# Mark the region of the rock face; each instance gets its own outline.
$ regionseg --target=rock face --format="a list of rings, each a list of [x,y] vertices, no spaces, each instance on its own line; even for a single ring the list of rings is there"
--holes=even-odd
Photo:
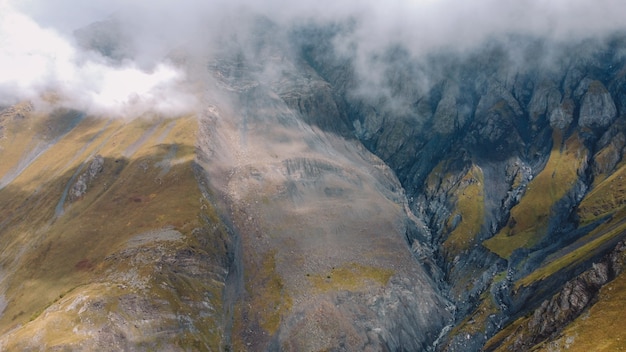
[[[580,108],[579,125],[582,127],[594,127],[599,128],[606,127],[614,120],[617,115],[617,112],[615,104],[611,95],[599,80],[590,82],[581,102]]]
[[[75,183],[71,187],[69,193],[69,197],[70,201],[74,201],[83,197],[87,190],[88,186],[97,176],[97,175],[103,171],[104,158],[100,155],[96,155],[89,165],[87,170],[80,174],[77,179]]]
[[[626,244],[621,241],[601,262],[592,264],[592,268],[582,273],[571,280],[566,282],[562,289],[550,299],[546,299],[515,332],[505,337],[502,344],[507,345],[509,350],[526,350],[549,338],[554,337],[569,323],[577,317],[597,299],[597,293],[601,287],[621,273],[624,269],[624,263]]]

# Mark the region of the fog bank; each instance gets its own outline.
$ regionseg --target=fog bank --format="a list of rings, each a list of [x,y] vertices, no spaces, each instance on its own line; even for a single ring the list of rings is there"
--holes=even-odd
[[[242,42],[255,31],[251,27],[255,18],[266,18],[286,31],[293,27],[308,24],[352,23],[351,29],[334,42],[338,52],[349,48],[365,82],[374,86],[381,80],[375,76],[382,71],[372,66],[372,58],[395,45],[403,47],[414,60],[439,50],[468,51],[491,39],[503,38],[509,35],[525,35],[558,42],[603,37],[626,29],[622,16],[626,11],[626,3],[617,0],[583,1],[549,1],[531,0],[522,2],[486,0],[467,2],[447,0],[344,1],[340,2],[324,0],[297,2],[281,0],[255,1],[249,0],[229,1],[213,0],[154,1],[138,0],[130,2],[120,0],[87,2],[74,0],[3,0],[0,5],[0,105],[23,99],[41,100],[43,96],[52,92],[64,104],[96,114],[135,116],[151,111],[171,115],[193,111],[197,101],[195,92],[188,91],[189,73],[172,62],[173,53],[180,51],[202,63],[206,62],[228,42]],[[74,34],[96,22],[113,20],[118,24],[121,35],[117,44],[123,49],[117,58],[81,45]]]

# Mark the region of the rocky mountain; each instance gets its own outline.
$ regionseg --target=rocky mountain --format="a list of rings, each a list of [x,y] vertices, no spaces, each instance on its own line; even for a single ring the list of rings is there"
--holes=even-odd
[[[359,52],[337,44],[352,28],[349,22],[324,26],[306,23],[290,28],[259,18],[247,38],[226,38],[214,56],[198,61],[183,49],[173,51],[170,59],[194,74],[189,83],[199,98],[195,114],[168,117],[155,112],[132,120],[98,116],[62,107],[46,110],[27,102],[1,108],[0,117],[0,344],[3,350],[400,351],[497,351],[581,349],[619,350],[626,342],[619,320],[625,293],[626,192],[624,154],[626,143],[626,64],[624,35],[575,41],[553,41],[523,36],[496,38],[465,52],[447,49],[418,58],[402,45],[390,45],[383,54],[368,58],[366,71]],[[132,53],[118,22],[104,21],[75,32],[81,44],[119,62]]]

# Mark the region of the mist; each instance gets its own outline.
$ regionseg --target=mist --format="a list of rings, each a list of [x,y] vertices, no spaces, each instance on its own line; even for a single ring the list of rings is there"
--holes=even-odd
[[[581,1],[506,1],[482,0],[467,2],[449,0],[337,1],[322,0],[299,2],[280,0],[203,1],[199,0],[167,1],[139,1],[3,0],[0,4],[0,104],[4,105],[26,99],[42,103],[49,102],[83,110],[93,114],[134,117],[152,112],[169,115],[188,113],[197,109],[199,91],[188,82],[205,80],[200,72],[189,67],[201,68],[231,43],[242,43],[254,32],[253,19],[265,18],[286,32],[297,26],[351,23],[350,30],[334,38],[335,53],[351,56],[361,83],[370,90],[383,89],[382,82],[385,70],[384,64],[372,59],[394,46],[403,48],[410,60],[418,61],[434,52],[445,50],[462,53],[473,50],[489,40],[501,39],[511,35],[524,35],[561,43],[603,37],[626,29],[622,16],[626,11],[626,3],[618,0]],[[115,55],[109,55],[84,45],[77,38],[81,30],[103,21],[117,24],[120,36],[113,38]],[[189,65],[182,65],[175,59],[181,51]]]

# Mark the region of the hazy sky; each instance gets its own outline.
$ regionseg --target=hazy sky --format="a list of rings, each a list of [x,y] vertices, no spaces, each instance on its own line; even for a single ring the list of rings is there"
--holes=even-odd
[[[357,26],[348,39],[357,45],[359,54],[368,55],[394,42],[402,43],[415,57],[442,47],[469,48],[492,36],[507,33],[520,33],[562,40],[591,36],[600,36],[625,28],[626,0],[529,0],[525,1],[487,0],[396,0],[384,1],[362,0],[319,0],[303,1],[271,0],[263,1],[181,0],[175,1],[149,0],[0,0],[0,104],[26,98],[34,99],[42,93],[53,89],[68,99],[67,104],[91,111],[121,114],[138,114],[152,108],[165,113],[176,113],[195,103],[193,96],[185,93],[181,85],[185,78],[184,73],[160,60],[172,49],[181,45],[195,48],[204,55],[210,55],[217,38],[226,35],[247,35],[248,15],[262,15],[287,28],[294,23],[340,21],[349,18],[356,19]],[[112,16],[119,18],[130,30],[136,52],[135,61],[129,60],[112,65],[110,61],[92,52],[88,53],[76,48],[72,34],[73,30]]]

